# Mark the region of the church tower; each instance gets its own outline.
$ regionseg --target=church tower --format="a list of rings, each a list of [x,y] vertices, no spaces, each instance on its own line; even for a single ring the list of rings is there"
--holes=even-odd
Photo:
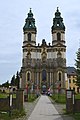
[[[28,16],[25,21],[25,24],[23,28],[24,36],[24,46],[26,43],[29,44],[36,45],[36,36],[37,30],[35,24],[35,19],[33,18],[33,14],[31,9],[30,7],[30,12],[29,10]]]
[[[40,92],[48,92],[46,91],[50,88],[54,88],[57,90],[58,90],[57,88],[59,85],[62,91],[63,87],[65,89],[66,71],[66,53],[65,36],[65,27],[63,22],[63,18],[61,16],[61,12],[60,14],[58,7],[56,13],[55,11],[55,16],[53,19],[53,24],[51,28],[52,42],[52,44],[47,44],[46,40],[44,39],[42,39],[42,44],[38,43],[38,45],[36,45],[36,37],[37,29],[35,25],[35,19],[33,18],[33,14],[31,8],[26,19],[25,24],[23,28],[23,32],[24,36],[22,49],[23,51],[22,65],[21,70],[21,88],[26,88],[26,85],[29,85],[29,89],[36,91],[40,90]]]
[[[33,18],[33,14],[31,8],[30,9],[28,15],[25,21],[25,24],[23,28],[23,32],[24,36],[22,49],[23,51],[22,65],[21,72],[21,80],[22,78],[21,83],[21,87],[24,88],[26,87],[27,81],[32,82],[30,80],[32,79],[31,74],[32,76],[32,64],[34,63],[30,63],[34,60],[32,58],[34,57],[31,57],[35,55],[33,53],[32,50],[33,52],[36,46],[36,37],[37,29],[35,25],[35,19]]]
[[[53,22],[52,31],[52,44],[53,46],[57,44],[58,43],[62,43],[60,44],[65,45],[65,27],[63,22],[63,18],[61,16],[61,12],[60,14],[59,10],[57,6],[57,11],[55,13],[55,18],[53,18]]]
[[[52,41],[53,51],[55,58],[54,56],[54,61],[56,61],[55,71],[54,75],[54,79],[57,80],[54,82],[58,83],[56,82],[60,83],[60,85],[62,88],[65,87],[66,72],[66,53],[65,38],[65,27],[63,22],[63,18],[61,16],[61,12],[60,14],[59,10],[57,6],[57,11],[55,13],[55,17],[53,19],[53,25],[51,30],[52,34]]]

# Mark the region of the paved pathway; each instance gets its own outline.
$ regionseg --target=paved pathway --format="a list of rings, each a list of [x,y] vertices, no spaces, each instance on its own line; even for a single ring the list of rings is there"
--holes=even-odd
[[[43,95],[42,95],[39,100],[32,113],[28,119],[29,120],[63,120],[63,119],[59,114],[57,110],[56,110],[54,106],[51,102],[47,96]]]

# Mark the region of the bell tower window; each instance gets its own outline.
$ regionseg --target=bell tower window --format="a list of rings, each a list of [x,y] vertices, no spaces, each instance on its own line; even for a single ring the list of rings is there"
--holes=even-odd
[[[28,41],[31,41],[31,33],[28,33]]]
[[[57,23],[57,26],[59,26],[59,23]]]
[[[58,31],[57,36],[57,40],[59,40],[60,42],[61,38],[61,35]]]
[[[29,27],[31,27],[31,22],[29,22]]]

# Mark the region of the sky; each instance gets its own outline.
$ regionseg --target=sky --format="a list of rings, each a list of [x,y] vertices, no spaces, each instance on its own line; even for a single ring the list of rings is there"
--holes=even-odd
[[[22,65],[22,53],[23,35],[23,27],[25,23],[25,19],[26,19],[30,8],[32,8],[32,11],[34,15],[36,27],[37,27],[37,43],[41,43],[42,39],[44,39],[48,42],[46,43],[52,42],[51,27],[53,25],[53,21],[54,15],[56,11],[57,7],[59,7],[59,11],[61,12],[61,16],[63,17],[63,21],[65,25],[66,28],[65,33],[65,39],[67,48],[66,49],[67,66],[75,66],[76,53],[78,49],[80,46],[80,0],[0,0],[0,85],[8,80],[10,81],[13,75],[16,74],[17,71],[20,71],[20,69]]]

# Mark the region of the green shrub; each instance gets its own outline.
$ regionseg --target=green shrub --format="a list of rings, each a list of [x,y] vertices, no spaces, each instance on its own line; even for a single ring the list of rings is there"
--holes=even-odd
[[[76,94],[75,97],[75,99],[80,99],[80,94]]]
[[[80,120],[80,113],[75,113],[73,116],[75,119],[76,120]]]
[[[21,117],[25,115],[25,110],[23,109],[19,110],[16,109],[12,110],[12,116],[15,117],[16,115],[16,119],[17,118]]]
[[[28,97],[28,102],[32,102],[37,98],[36,94],[29,94]]]

